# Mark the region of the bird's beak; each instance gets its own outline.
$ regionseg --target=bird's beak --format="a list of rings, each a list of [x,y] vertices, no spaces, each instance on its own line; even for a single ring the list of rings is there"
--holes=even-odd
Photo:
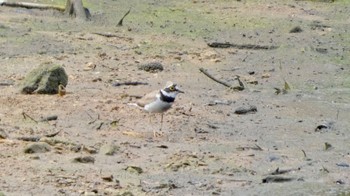
[[[184,91],[182,91],[178,89],[177,88],[177,92],[182,93],[184,93]]]

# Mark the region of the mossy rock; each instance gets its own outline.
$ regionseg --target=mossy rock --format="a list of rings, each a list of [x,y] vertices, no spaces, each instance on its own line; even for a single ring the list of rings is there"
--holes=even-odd
[[[68,83],[68,77],[63,67],[59,65],[48,63],[44,63],[39,66],[33,70],[26,76],[21,85],[21,92],[25,94],[30,94],[34,93],[43,94],[57,94],[58,92],[58,87],[61,83],[65,87]]]

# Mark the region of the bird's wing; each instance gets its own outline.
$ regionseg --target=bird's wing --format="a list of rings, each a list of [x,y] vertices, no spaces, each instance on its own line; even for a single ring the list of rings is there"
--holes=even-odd
[[[138,106],[143,107],[148,104],[156,100],[158,95],[159,96],[160,96],[159,94],[159,90],[155,90],[157,91],[154,91],[145,95],[145,96],[138,100],[137,103]]]

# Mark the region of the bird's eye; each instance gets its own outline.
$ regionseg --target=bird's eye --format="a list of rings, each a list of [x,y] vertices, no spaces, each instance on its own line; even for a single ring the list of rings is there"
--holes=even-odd
[[[174,86],[170,86],[169,89],[171,91],[175,91],[175,87]]]

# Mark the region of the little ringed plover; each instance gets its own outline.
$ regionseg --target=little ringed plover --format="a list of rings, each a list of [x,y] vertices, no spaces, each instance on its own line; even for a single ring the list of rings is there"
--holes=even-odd
[[[176,96],[180,93],[185,93],[176,86],[178,85],[171,82],[167,82],[167,83],[164,89],[154,91],[146,95],[137,101],[136,105],[141,108],[150,113],[160,113],[161,115],[161,124],[160,131],[162,130],[163,118],[163,114],[169,109],[170,109],[175,100]],[[154,131],[154,137],[156,137],[156,131]]]

